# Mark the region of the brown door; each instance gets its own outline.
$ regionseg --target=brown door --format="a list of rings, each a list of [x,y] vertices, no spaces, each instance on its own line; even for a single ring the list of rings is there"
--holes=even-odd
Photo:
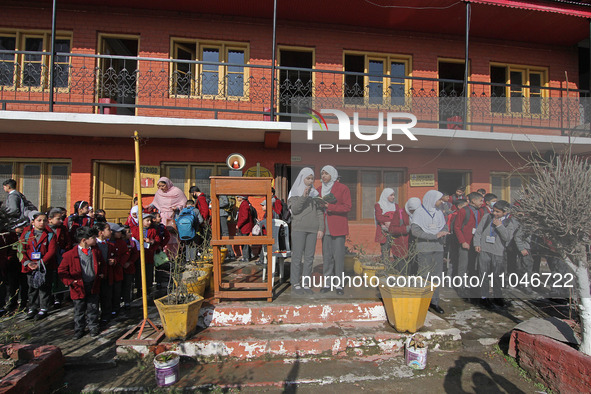
[[[98,208],[106,210],[106,217],[109,222],[123,223],[127,220],[133,201],[133,192],[134,172],[132,164],[113,164],[99,163],[98,168]]]

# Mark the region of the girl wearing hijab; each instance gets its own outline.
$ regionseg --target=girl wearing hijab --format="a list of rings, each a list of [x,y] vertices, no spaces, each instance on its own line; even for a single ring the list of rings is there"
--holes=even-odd
[[[155,195],[151,205],[159,210],[162,218],[162,223],[166,226],[174,226],[174,211],[178,209],[184,209],[187,199],[183,191],[173,185],[169,178],[165,177],[161,177],[157,183],[158,190]]]
[[[312,273],[314,256],[317,239],[322,239],[324,232],[324,213],[314,198],[319,196],[319,192],[313,188],[314,178],[314,173],[311,168],[307,167],[300,171],[289,193],[287,202],[292,214],[291,250],[292,254],[291,261],[291,282],[294,294],[313,294],[313,291],[308,287],[303,287],[301,281],[302,276],[311,277]]]
[[[398,209],[398,207],[394,201],[396,198],[396,194],[392,188],[385,188],[382,192],[379,200],[375,205],[375,218],[376,228],[375,241],[381,244],[381,257],[382,261],[388,261],[390,256],[390,251],[392,240],[387,234],[390,226],[394,220],[394,215]]]
[[[323,275],[325,279],[325,284],[330,281],[329,277],[333,276],[342,277],[344,272],[345,241],[348,234],[348,214],[352,208],[350,192],[349,188],[343,184],[337,181],[338,177],[338,172],[334,167],[327,165],[322,168],[321,175],[322,184],[317,190],[323,198],[330,194],[334,196],[331,203],[325,201],[324,218],[324,224],[325,230],[322,243],[323,259]],[[335,290],[338,295],[344,295],[344,289],[340,287]],[[323,287],[320,293],[325,293],[330,291],[330,287]]]
[[[419,274],[425,278],[428,273],[430,277],[437,276],[441,277],[443,268],[443,255],[445,236],[449,234],[445,217],[443,213],[439,208],[442,203],[442,192],[431,190],[424,195],[421,206],[414,212],[411,223],[411,233],[417,240],[417,250],[418,254],[417,258]],[[439,314],[443,314],[444,310],[439,306],[439,288],[436,288],[431,301],[430,309]]]
[[[420,198],[413,197],[406,202],[404,210],[400,206],[394,214],[394,218],[391,222],[388,230],[393,237],[393,240],[391,248],[393,256],[401,258],[407,257],[410,243],[410,232],[412,215],[421,204]]]
[[[138,219],[138,207],[136,204],[135,206],[131,208],[129,216],[126,222],[125,221],[125,225],[131,227],[129,228],[137,227],[139,226]]]

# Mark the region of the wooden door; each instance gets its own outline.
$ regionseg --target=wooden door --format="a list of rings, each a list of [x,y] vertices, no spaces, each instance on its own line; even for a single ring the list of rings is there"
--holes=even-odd
[[[98,170],[98,208],[106,210],[106,217],[109,222],[123,223],[127,220],[133,201],[134,183],[134,170],[132,164],[115,164],[99,163]]]

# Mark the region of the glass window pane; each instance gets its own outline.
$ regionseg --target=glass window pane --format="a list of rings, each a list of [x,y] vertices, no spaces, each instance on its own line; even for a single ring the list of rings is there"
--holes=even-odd
[[[229,96],[244,96],[244,78],[243,74],[231,73],[233,74],[228,74],[227,79],[227,90]]]
[[[503,177],[501,176],[492,176],[491,179],[491,193],[496,194],[499,199],[503,199],[504,198],[503,189]]]
[[[375,217],[375,204],[377,201],[379,196],[377,195],[378,179],[379,172],[361,172],[361,186],[362,202],[361,200],[362,208],[362,219],[370,219]]]
[[[228,53],[228,63],[233,64],[244,64],[245,62],[245,56],[244,51],[240,50],[229,50]],[[241,73],[244,71],[244,67],[236,66],[229,66],[228,68],[228,72],[237,72]]]
[[[519,177],[511,177],[510,180],[510,199],[508,202],[512,203],[516,201],[519,197],[521,190],[522,183],[522,179]]]
[[[205,168],[199,167],[194,169],[194,173],[195,185],[204,193],[209,196],[210,194],[210,180],[209,178],[212,174],[212,168]]]
[[[4,182],[4,181],[12,178],[13,176],[13,172],[12,163],[0,163],[0,182]],[[0,194],[0,201],[2,204],[5,202],[7,194],[3,191]]]
[[[13,85],[14,81],[14,71],[15,65],[14,61],[15,57],[15,54],[6,53],[2,53],[0,56],[0,86],[9,86]],[[14,51],[16,48],[16,37],[0,37],[0,50]]]
[[[353,75],[345,74],[345,97],[349,98],[354,97],[363,97],[365,88],[364,83],[364,75]],[[362,55],[351,55],[347,54],[345,57],[345,65],[344,63],[345,72],[349,72],[364,73],[365,71],[364,67],[365,61],[365,57]]]
[[[370,74],[369,79],[371,81],[381,81],[383,77],[384,72],[383,67],[384,61],[370,60],[369,63],[368,73]]]
[[[27,164],[23,166],[22,191],[26,198],[34,204],[37,208],[41,209],[40,193],[41,167],[39,164]]]
[[[402,185],[402,172],[396,171],[397,172],[390,171],[384,172],[383,187],[386,188],[393,188],[396,193],[396,198],[395,202],[400,205],[406,202],[401,200],[400,195],[400,188]]]
[[[173,184],[175,186],[176,186],[182,190],[185,191],[185,185],[187,180],[186,171],[186,167],[170,167],[169,170],[169,178]]]
[[[58,207],[67,207],[67,193],[68,171],[68,165],[52,165],[50,175],[51,176],[50,181],[51,188],[50,193],[50,202],[51,206]]]
[[[70,53],[70,40],[62,40],[56,39],[55,48],[56,53]],[[69,56],[61,55],[56,55],[55,60],[56,62],[65,63],[69,62]]]
[[[391,65],[391,69],[390,73],[392,80],[392,82],[404,82],[404,78],[406,75],[406,65],[405,63],[397,62],[392,62]]]
[[[204,48],[202,54],[202,59],[200,60],[207,62],[219,62],[219,50],[214,48]],[[206,71],[217,71],[219,66],[220,65],[213,64],[215,65],[209,64],[204,64],[203,66],[203,70]]]
[[[218,95],[219,82],[218,84],[219,78],[219,73],[215,72],[205,72],[203,75],[202,89],[202,93],[206,95]]]
[[[24,56],[25,62],[23,66],[23,85],[29,87],[41,85],[42,70],[42,66],[41,62],[42,58],[42,54],[25,54]],[[43,38],[25,38],[25,51],[43,52]]]

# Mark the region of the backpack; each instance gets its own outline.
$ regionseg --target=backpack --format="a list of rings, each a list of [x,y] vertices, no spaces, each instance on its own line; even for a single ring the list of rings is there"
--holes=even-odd
[[[185,241],[193,239],[196,235],[195,226],[197,219],[193,207],[185,207],[179,214],[175,219],[179,236],[180,239]]]
[[[22,193],[18,193],[20,194],[21,201],[20,205],[21,215],[20,219],[24,218],[29,219],[29,215],[33,212],[38,211],[37,207],[31,202],[28,200],[26,198]]]

